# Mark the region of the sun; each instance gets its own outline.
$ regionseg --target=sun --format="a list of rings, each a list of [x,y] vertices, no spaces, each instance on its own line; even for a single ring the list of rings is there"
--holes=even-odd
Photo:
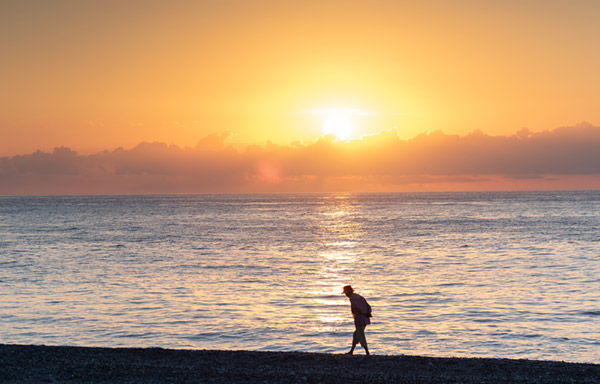
[[[346,113],[335,111],[333,112],[329,112],[325,114],[322,123],[322,133],[325,135],[329,135],[331,134],[335,136],[340,140],[347,140],[353,134],[354,126],[354,122],[351,118],[351,116]]]
[[[358,133],[358,120],[363,116],[372,114],[371,112],[361,109],[339,108],[331,108],[327,109],[316,109],[305,111],[308,113],[318,115],[320,118],[322,133],[324,135],[334,135],[338,140],[345,141],[355,137]]]

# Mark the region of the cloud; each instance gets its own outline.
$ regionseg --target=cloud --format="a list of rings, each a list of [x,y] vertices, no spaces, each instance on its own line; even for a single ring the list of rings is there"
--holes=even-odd
[[[207,193],[343,191],[444,190],[497,189],[600,188],[600,128],[587,123],[536,133],[523,129],[510,136],[491,136],[479,131],[463,136],[445,134],[440,131],[422,134],[408,140],[400,139],[395,128],[348,142],[337,141],[329,135],[307,144],[296,142],[290,145],[267,144],[263,146],[250,146],[241,152],[226,144],[231,132],[214,133],[204,138],[193,149],[160,143],[142,143],[131,149],[120,148],[86,156],[64,147],[48,152],[37,151],[27,155],[0,158],[0,194],[106,193]]]
[[[78,156],[76,152],[64,147],[56,148],[52,153],[46,153],[41,151],[37,151],[30,155],[16,156],[11,159],[3,158],[0,164],[0,175],[13,173],[22,174],[36,174],[40,175],[63,174],[78,174],[80,165],[82,158]]]

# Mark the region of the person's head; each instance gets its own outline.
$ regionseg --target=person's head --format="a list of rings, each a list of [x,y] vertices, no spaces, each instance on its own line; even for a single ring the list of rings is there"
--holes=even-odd
[[[353,288],[349,285],[343,287],[343,294],[344,294],[349,297],[353,294],[354,291]]]

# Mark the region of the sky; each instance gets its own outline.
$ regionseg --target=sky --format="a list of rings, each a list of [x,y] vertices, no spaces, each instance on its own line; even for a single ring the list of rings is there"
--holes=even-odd
[[[600,52],[597,48],[599,1],[508,1],[331,1],[231,0],[175,1],[0,0],[0,194],[93,193],[379,191],[600,188],[599,152],[600,96]]]

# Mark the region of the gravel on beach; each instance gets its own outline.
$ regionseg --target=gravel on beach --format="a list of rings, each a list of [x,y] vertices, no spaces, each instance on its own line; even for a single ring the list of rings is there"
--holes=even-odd
[[[437,383],[596,383],[600,382],[600,365],[546,361],[481,358],[438,358],[414,356],[354,355],[294,352],[263,352],[207,350],[178,350],[155,348],[109,348],[8,345],[0,344],[0,383],[345,383],[409,383],[414,384]]]

